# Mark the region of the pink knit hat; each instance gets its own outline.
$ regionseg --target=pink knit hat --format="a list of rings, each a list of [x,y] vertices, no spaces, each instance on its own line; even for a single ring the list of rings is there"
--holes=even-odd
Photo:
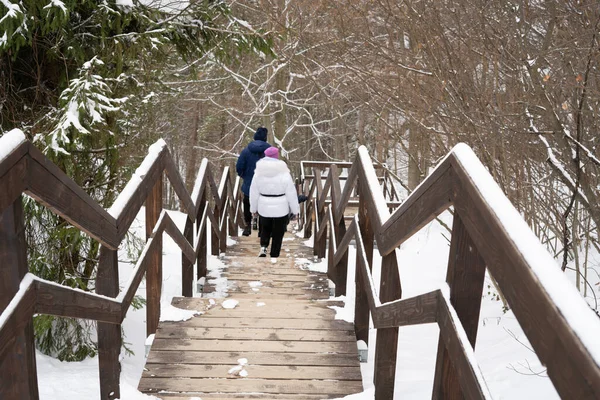
[[[279,151],[278,148],[274,147],[268,147],[264,152],[265,156],[273,158],[278,159],[279,155]]]

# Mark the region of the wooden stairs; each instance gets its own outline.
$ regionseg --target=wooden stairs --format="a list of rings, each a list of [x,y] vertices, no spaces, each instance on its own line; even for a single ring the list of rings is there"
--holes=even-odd
[[[139,387],[141,391],[166,400],[262,398],[269,399],[317,399],[336,398],[363,391],[353,324],[335,318],[335,311],[327,307],[342,304],[329,300],[327,274],[305,270],[302,265],[302,259],[312,258],[312,249],[302,244],[303,240],[286,233],[281,256],[276,264],[272,264],[269,258],[258,258],[258,239],[254,231],[252,237],[240,237],[237,244],[228,248],[224,261],[225,267],[220,276],[227,278],[228,297],[223,299],[215,289],[215,278],[208,277],[203,296],[174,298],[173,304],[179,308],[201,310],[203,314],[183,322],[160,322]],[[223,301],[233,299],[240,303],[233,309],[223,308]]]

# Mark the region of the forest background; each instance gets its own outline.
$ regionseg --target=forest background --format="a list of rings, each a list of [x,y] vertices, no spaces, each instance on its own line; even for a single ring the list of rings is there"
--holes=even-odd
[[[600,105],[599,44],[600,11],[596,1],[541,1],[329,0],[178,1],[0,0],[0,135],[17,127],[93,197],[108,209],[153,141],[164,137],[190,187],[203,156],[218,167],[231,166],[258,126],[269,128],[269,142],[279,146],[293,173],[299,174],[299,160],[352,160],[358,145],[366,145],[373,157],[398,175],[407,194],[456,143],[465,142],[472,147],[503,190],[562,267],[576,269],[575,285],[598,313],[593,287],[599,279],[586,256],[591,248],[600,251],[597,232],[600,219],[599,109]],[[93,291],[99,244],[30,200],[26,201],[30,270],[43,278]],[[79,360],[95,354],[94,325],[82,321],[35,316],[36,338],[39,349],[63,360]],[[167,185],[164,193],[166,208],[179,208],[175,195]]]

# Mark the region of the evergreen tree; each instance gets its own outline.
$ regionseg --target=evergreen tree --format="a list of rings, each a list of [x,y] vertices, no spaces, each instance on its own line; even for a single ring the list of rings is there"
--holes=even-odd
[[[0,134],[15,128],[21,128],[37,146],[105,208],[109,207],[134,167],[130,157],[138,157],[161,133],[147,130],[147,107],[177,94],[162,83],[166,78],[177,79],[177,71],[164,66],[184,65],[185,61],[207,57],[222,60],[234,59],[238,53],[248,51],[270,53],[270,42],[259,32],[251,31],[234,17],[225,2],[208,0],[191,2],[119,0],[0,0]],[[62,284],[93,291],[99,244],[32,200],[27,200],[25,206],[30,270],[39,276]],[[41,350],[62,360],[80,360],[96,353],[93,326],[81,321],[37,315],[35,322],[37,343]],[[193,71],[194,64],[184,68]]]

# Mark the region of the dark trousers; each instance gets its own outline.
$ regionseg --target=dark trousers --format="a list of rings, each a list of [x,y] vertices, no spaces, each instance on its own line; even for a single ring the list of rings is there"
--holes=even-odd
[[[244,218],[246,224],[246,228],[251,226],[252,218],[252,214],[250,210],[250,200],[249,195],[244,194],[243,202],[243,206]]]
[[[260,216],[259,220],[260,226],[260,243],[261,247],[268,247],[271,237],[272,241],[270,252],[270,257],[279,257],[288,217],[287,216],[275,218],[272,218]]]

